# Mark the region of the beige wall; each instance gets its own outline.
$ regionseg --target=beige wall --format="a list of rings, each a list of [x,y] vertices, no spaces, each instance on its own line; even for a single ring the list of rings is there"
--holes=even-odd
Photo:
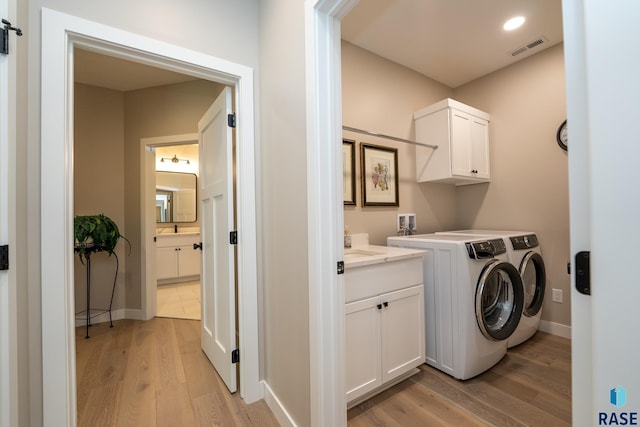
[[[409,139],[414,138],[412,115],[415,111],[448,96],[491,114],[490,134],[491,148],[491,184],[459,186],[415,182],[415,149],[409,145],[344,131],[344,138],[357,140],[356,161],[357,207],[345,206],[345,224],[349,225],[352,233],[369,232],[371,244],[386,244],[386,237],[395,234],[396,213],[416,212],[419,233],[468,228],[517,229],[535,231],[539,236],[547,269],[547,289],[543,320],[570,326],[570,284],[566,269],[569,253],[569,229],[567,155],[555,142],[555,132],[566,116],[563,55],[562,45],[556,46],[459,88],[451,89],[421,75],[343,41],[342,48],[343,121],[345,125]],[[360,141],[398,148],[400,185],[400,208],[361,207],[359,151]],[[551,303],[551,288],[563,289],[564,304]]]
[[[356,206],[345,206],[345,225],[349,225],[351,233],[369,233],[371,244],[386,245],[386,238],[396,234],[397,213],[416,213],[419,234],[455,227],[456,217],[455,187],[441,184],[416,184],[415,146],[351,132],[345,131],[343,137],[356,141]],[[408,139],[415,139],[413,124],[413,112],[452,95],[451,89],[422,75],[344,41],[342,45],[342,69],[343,125]],[[398,149],[399,188],[399,207],[362,207],[360,148],[362,142],[374,144]]]
[[[124,97],[122,92],[76,83],[74,97],[75,107],[74,132],[74,215],[88,215],[103,214],[111,218],[118,226],[120,233],[127,236],[124,218]],[[110,257],[105,253],[97,253],[91,256],[91,287],[92,307],[104,308],[109,306],[116,264],[115,257]],[[119,260],[119,271],[114,299],[113,310],[124,308],[125,293],[124,280],[128,260],[126,243],[122,241],[117,244],[115,252]],[[86,309],[86,267],[75,258],[75,282],[76,312]]]
[[[125,219],[127,226],[127,236],[132,242],[132,251],[128,258],[126,305],[127,309],[141,309],[141,264],[140,179],[140,139],[197,132],[197,122],[213,102],[222,89],[223,85],[203,80],[196,80],[188,82],[126,92],[124,96],[125,116]]]
[[[261,54],[260,91],[260,139],[257,152],[259,209],[259,247],[261,269],[259,274],[263,281],[263,331],[264,355],[263,375],[266,382],[287,409],[297,425],[310,426],[310,395],[308,273],[306,182],[306,129],[304,25],[304,0],[260,0],[260,50]]]
[[[569,206],[567,153],[556,144],[556,132],[566,115],[563,46],[559,44],[526,59],[454,90],[455,99],[491,113],[490,135],[491,141],[491,185],[457,187],[457,227],[462,228],[491,228],[518,229],[535,231],[539,237],[547,271],[547,283],[546,300],[542,316],[543,320],[570,326],[570,279],[566,267],[570,257],[569,238]],[[563,289],[564,301],[561,305],[551,301],[551,288]]]

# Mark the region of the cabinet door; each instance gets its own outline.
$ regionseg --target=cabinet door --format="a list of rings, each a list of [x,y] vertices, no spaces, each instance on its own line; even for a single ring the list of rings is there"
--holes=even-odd
[[[178,253],[175,247],[158,247],[156,250],[156,262],[157,274],[156,272],[157,279],[165,279],[178,277]]]
[[[200,275],[201,254],[201,250],[194,250],[192,245],[190,246],[179,246],[179,273],[180,277],[191,276],[196,275]]]
[[[472,170],[478,171],[473,174],[476,178],[487,179],[490,179],[489,168],[489,147],[488,122],[484,120],[473,117],[472,116],[470,125],[471,139],[471,164]]]
[[[382,385],[380,330],[380,310],[377,306],[381,299],[377,296],[353,302],[345,305],[345,329],[346,351],[346,397],[348,402]]]
[[[471,127],[472,117],[468,114],[459,111],[451,108],[451,174],[461,176],[472,176],[471,152],[472,138]]]
[[[385,294],[380,296],[383,306],[381,313],[381,340],[383,344],[382,349],[382,381],[386,382],[424,363],[425,346],[424,341],[424,312],[423,285],[413,287]]]

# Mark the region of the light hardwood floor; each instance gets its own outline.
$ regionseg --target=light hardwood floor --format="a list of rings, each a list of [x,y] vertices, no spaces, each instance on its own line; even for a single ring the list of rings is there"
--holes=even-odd
[[[172,426],[278,426],[276,420],[264,401],[248,405],[244,404],[238,393],[230,394],[200,348],[200,321],[156,318],[149,321],[122,320],[114,322],[115,328],[109,328],[108,322],[91,326],[91,339],[84,339],[84,328],[76,328],[77,404],[78,427],[134,426],[139,427]]]
[[[200,281],[189,282],[161,285],[158,286],[157,293],[157,316],[183,319],[200,320],[201,315],[200,286]]]
[[[351,409],[348,413],[348,425],[352,427],[367,426],[389,427],[399,426],[534,426],[557,427],[571,425],[571,352],[570,340],[539,332],[533,338],[509,351],[506,357],[490,370],[470,380],[459,381],[427,365],[421,365],[419,373],[377,396]]]
[[[200,321],[156,318],[147,322],[128,320],[117,321],[111,330],[106,323],[93,326],[90,339],[85,340],[83,327],[76,328],[78,401],[78,426],[278,426],[277,421],[263,401],[246,406],[237,394],[230,394],[200,349]],[[509,351],[508,355],[492,369],[470,380],[460,381],[426,365],[422,365],[418,374],[348,411],[349,427],[372,426],[384,427],[431,426],[533,426],[558,427],[571,425],[571,348],[569,340],[539,332],[534,338]]]

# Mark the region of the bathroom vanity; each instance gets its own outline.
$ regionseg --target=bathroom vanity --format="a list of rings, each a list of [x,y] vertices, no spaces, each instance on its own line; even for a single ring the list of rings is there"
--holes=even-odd
[[[158,283],[162,284],[199,279],[201,260],[201,251],[198,249],[194,249],[194,244],[200,244],[200,234],[196,232],[188,232],[186,233],[162,234],[156,235],[156,263],[157,267],[156,272]]]

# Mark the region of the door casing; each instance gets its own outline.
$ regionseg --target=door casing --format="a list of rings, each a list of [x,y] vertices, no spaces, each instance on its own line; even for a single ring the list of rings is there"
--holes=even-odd
[[[74,47],[78,46],[105,54],[218,82],[235,87],[238,152],[237,172],[238,188],[238,229],[242,230],[238,248],[239,267],[240,361],[243,367],[240,379],[241,395],[247,403],[262,399],[263,391],[259,378],[257,287],[257,263],[254,156],[254,93],[252,68],[70,15],[42,8],[41,90],[41,157],[48,160],[41,165],[41,277],[46,279],[46,286],[42,286],[42,300],[48,303],[41,306],[42,324],[42,359],[43,417],[46,425],[76,426],[76,405],[73,258],[73,53]]]

